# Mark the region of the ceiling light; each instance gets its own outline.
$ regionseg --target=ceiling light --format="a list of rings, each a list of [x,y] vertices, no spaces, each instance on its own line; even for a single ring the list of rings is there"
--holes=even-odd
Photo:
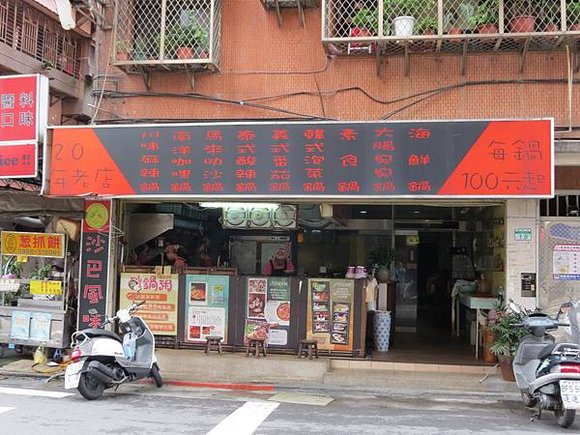
[[[359,213],[362,214],[366,214],[369,213],[365,210],[360,210]]]
[[[415,210],[414,209],[413,214],[419,214],[422,213],[418,210]]]

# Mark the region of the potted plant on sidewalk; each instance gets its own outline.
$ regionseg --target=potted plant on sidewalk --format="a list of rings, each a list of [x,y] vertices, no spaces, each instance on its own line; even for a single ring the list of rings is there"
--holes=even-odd
[[[496,310],[496,315],[494,319],[490,318],[488,324],[490,332],[493,334],[493,341],[490,350],[493,354],[497,356],[503,379],[507,381],[515,381],[512,364],[516,352],[521,339],[526,333],[525,329],[512,326],[522,321],[524,316],[524,313],[517,313],[507,308]]]

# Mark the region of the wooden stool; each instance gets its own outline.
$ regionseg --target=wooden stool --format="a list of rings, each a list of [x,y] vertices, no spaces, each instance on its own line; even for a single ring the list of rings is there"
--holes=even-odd
[[[265,339],[263,338],[256,338],[254,339],[248,339],[248,343],[246,347],[246,354],[247,358],[250,354],[251,350],[258,359],[260,355],[260,348],[262,352],[264,357],[266,357]]]
[[[224,337],[218,336],[207,336],[206,338],[205,353],[208,354],[212,349],[211,350],[211,345],[213,344],[217,345],[217,350],[219,355],[220,354],[222,353],[222,347],[221,342],[223,338]]]
[[[304,339],[299,342],[298,358],[301,358],[303,353],[308,353],[308,358],[311,360],[313,356],[313,351],[316,358],[319,358],[318,354],[317,339]]]

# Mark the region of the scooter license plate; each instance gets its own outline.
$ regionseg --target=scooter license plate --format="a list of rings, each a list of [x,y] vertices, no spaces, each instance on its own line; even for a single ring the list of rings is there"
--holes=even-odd
[[[78,387],[80,377],[82,368],[83,368],[84,362],[82,361],[80,362],[74,363],[67,366],[65,373],[65,382],[64,389],[74,389]]]
[[[580,410],[580,381],[575,381],[561,380],[560,382],[559,380],[561,398],[565,409],[576,410]]]

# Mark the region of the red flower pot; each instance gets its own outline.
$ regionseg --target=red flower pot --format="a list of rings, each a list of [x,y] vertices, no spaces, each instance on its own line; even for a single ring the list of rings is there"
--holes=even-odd
[[[509,33],[531,33],[535,32],[536,17],[532,16],[516,16],[510,20],[509,25]]]
[[[194,57],[194,52],[193,48],[189,47],[178,47],[176,51],[176,55],[178,59],[193,59]]]
[[[552,33],[553,32],[557,32],[560,30],[558,25],[554,23],[551,23],[547,24],[544,30],[544,32]]]
[[[568,30],[571,31],[580,31],[580,23],[576,24],[573,24],[568,27]]]
[[[495,24],[484,24],[478,28],[478,33],[483,34],[487,34],[498,33],[498,26]]]

